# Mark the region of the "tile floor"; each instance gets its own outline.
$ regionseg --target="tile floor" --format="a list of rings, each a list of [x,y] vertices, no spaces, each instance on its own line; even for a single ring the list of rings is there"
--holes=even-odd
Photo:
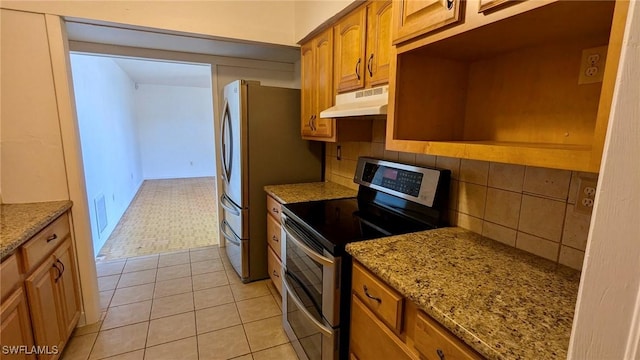
[[[215,177],[153,180],[145,180],[138,192],[114,230],[101,249],[97,258],[101,260],[121,259],[136,256],[153,254],[218,244],[218,230],[216,188]]]
[[[225,359],[285,360],[298,359],[281,326],[281,303],[280,296],[270,280],[242,284],[222,251],[216,246],[97,263],[102,320],[98,323],[76,329],[62,356],[62,360],[91,359],[134,360],[151,359],[155,360],[172,359],[196,360]]]

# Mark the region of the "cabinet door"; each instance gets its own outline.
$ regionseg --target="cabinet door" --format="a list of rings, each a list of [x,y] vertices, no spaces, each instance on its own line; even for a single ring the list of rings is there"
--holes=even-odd
[[[402,42],[445,26],[456,22],[460,20],[461,8],[461,4],[460,0],[403,0],[396,3],[393,8],[394,19],[393,28],[393,39],[394,43]]]
[[[362,360],[393,359],[418,359],[398,337],[364,305],[357,296],[352,296],[352,301],[350,329],[350,353],[358,359]]]
[[[335,76],[337,84],[337,92],[343,92],[358,89],[364,87],[365,63],[366,21],[366,8],[362,7],[341,20],[334,28],[335,36]]]
[[[35,359],[34,354],[28,355],[24,352],[16,353],[13,350],[20,346],[26,346],[30,351],[33,345],[32,331],[29,317],[27,304],[23,289],[20,287],[8,298],[1,304],[0,327],[0,338],[2,342],[2,346],[10,346],[9,350],[11,354],[3,354],[2,359]]]
[[[319,137],[332,137],[334,132],[334,119],[323,119],[319,118],[319,113],[323,110],[332,106],[334,101],[333,82],[333,30],[330,28],[317,37],[314,42],[315,56],[315,77],[316,81],[315,88],[315,116],[312,122],[313,126],[314,136]]]
[[[392,1],[373,1],[368,5],[367,14],[367,51],[366,72],[365,74],[367,86],[375,86],[384,84],[389,82],[389,68],[391,60],[391,50],[392,46],[391,35],[392,11]]]
[[[37,346],[48,346],[50,350],[56,345],[60,350],[64,341],[64,337],[61,333],[59,324],[60,314],[60,300],[57,285],[61,273],[60,269],[55,267],[52,256],[42,264],[25,282],[27,287],[27,291],[33,329],[35,337],[35,342]],[[52,355],[41,354],[38,359],[49,359],[55,357]]]
[[[60,302],[60,330],[64,339],[67,339],[75,327],[80,315],[80,305],[78,288],[76,280],[77,279],[76,266],[71,240],[68,238],[56,251],[54,255],[55,262],[62,271],[56,285]]]
[[[301,46],[301,134],[303,137],[313,135],[312,126],[312,117],[315,111],[314,96],[315,73],[314,62],[314,48],[313,41],[309,41],[309,42]]]

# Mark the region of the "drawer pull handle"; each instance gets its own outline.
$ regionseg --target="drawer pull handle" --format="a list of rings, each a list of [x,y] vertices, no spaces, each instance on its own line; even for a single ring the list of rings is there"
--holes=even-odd
[[[440,360],[445,360],[445,355],[443,351],[444,350],[438,349],[437,348],[436,352]]]
[[[275,214],[278,214],[279,212],[279,210],[275,207],[273,207],[272,210]]]
[[[52,266],[52,267],[56,269],[57,273],[57,274],[54,279],[54,283],[55,282],[57,283],[59,279],[60,279],[62,275],[62,272],[59,267],[58,269],[57,263],[53,263]]]
[[[57,258],[56,262],[59,263],[62,268],[61,275],[61,277],[64,272],[65,270],[65,267],[63,263],[58,259]]]
[[[368,289],[366,285],[363,285],[363,289],[366,296],[371,299],[374,300],[380,304],[382,303],[382,299],[377,297],[375,297],[373,296],[368,293]]]
[[[277,274],[276,270],[273,270],[273,276],[277,277],[277,278],[281,277]]]
[[[48,243],[52,241],[57,239],[57,234],[54,233],[53,235],[49,236],[46,240],[47,244]]]
[[[272,238],[273,241],[277,242],[280,240],[276,237],[278,236],[273,235]]]

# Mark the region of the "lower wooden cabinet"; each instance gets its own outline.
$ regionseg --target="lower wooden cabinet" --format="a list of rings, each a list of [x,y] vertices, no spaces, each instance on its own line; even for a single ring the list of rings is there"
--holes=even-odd
[[[1,307],[2,317],[0,339],[2,345],[0,359],[58,359],[64,348],[80,317],[81,305],[79,290],[77,269],[72,240],[70,236],[68,214],[65,213],[52,223],[19,247],[16,252],[3,261],[0,267],[2,271],[2,287],[10,290],[2,293]]]
[[[30,351],[34,344],[28,306],[22,285],[10,295],[6,300],[2,302],[0,320],[0,334],[2,359],[35,359],[35,355],[22,351],[18,351],[20,346],[26,346]]]
[[[407,346],[356,296],[352,296],[351,309],[350,344],[350,353],[356,358],[361,360],[370,359],[419,359],[416,355],[410,352]]]
[[[282,270],[281,251],[281,203],[271,196],[267,195],[267,262],[269,275],[276,289],[282,294],[282,283],[281,274]]]
[[[351,315],[350,328],[350,355],[352,359],[366,360],[389,359],[468,360],[478,360],[484,358],[481,356],[429,316],[417,308],[415,304],[402,296],[359,263],[354,260],[352,278]]]

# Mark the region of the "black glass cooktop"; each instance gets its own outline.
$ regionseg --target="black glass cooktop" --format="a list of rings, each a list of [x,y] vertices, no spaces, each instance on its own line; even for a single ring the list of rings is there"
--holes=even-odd
[[[434,227],[426,223],[415,220],[384,208],[378,205],[363,201],[359,202],[357,198],[338,199],[288,204],[283,205],[283,210],[286,216],[290,217],[298,230],[310,235],[332,254],[343,252],[346,243],[430,229]]]

